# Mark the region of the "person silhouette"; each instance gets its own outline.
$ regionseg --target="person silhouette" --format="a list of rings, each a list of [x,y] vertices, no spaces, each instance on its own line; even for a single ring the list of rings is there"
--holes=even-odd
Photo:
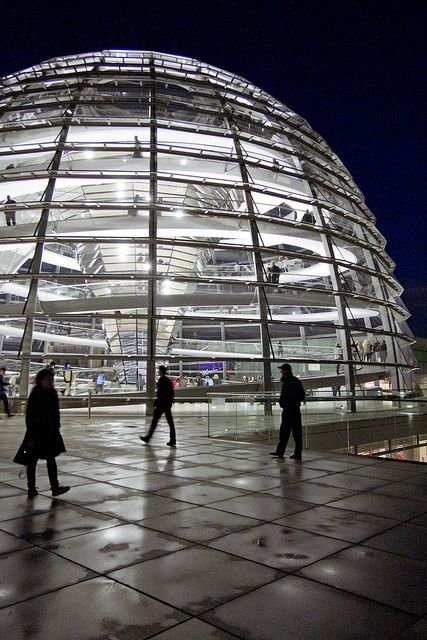
[[[2,366],[0,369],[0,399],[3,403],[5,411],[8,417],[12,417],[13,415],[10,410],[8,399],[6,391],[6,387],[8,387],[10,383],[5,380],[6,369]]]
[[[282,409],[282,416],[278,443],[275,451],[270,454],[274,457],[283,458],[291,432],[295,442],[295,447],[294,454],[289,457],[301,461],[303,444],[302,439],[302,426],[300,408],[300,404],[305,398],[305,391],[299,379],[293,375],[290,363],[284,363],[279,368],[282,372],[282,388],[279,402]]]
[[[38,495],[36,484],[36,467],[39,459],[45,459],[51,488],[52,495],[57,496],[67,492],[71,488],[67,486],[62,486],[58,483],[56,457],[66,451],[60,431],[60,416],[58,395],[54,385],[54,374],[52,370],[44,368],[37,373],[35,384],[28,399],[26,411],[26,432],[23,440],[14,459],[14,463],[26,465],[27,475],[28,497],[34,497]]]
[[[16,207],[13,205],[16,205],[16,201],[12,199],[10,195],[7,195],[7,199],[4,203],[6,206],[4,212],[5,217],[6,221],[6,225],[9,226],[16,225]]]
[[[140,141],[139,140],[138,136],[134,136],[134,147],[132,157],[135,158],[141,158],[142,156],[142,146]]]
[[[140,439],[144,442],[148,444],[155,430],[160,418],[164,413],[169,425],[170,433],[170,438],[166,445],[172,447],[176,447],[176,436],[174,422],[171,410],[174,398],[174,389],[170,378],[166,376],[167,368],[161,364],[158,369],[159,375],[156,387],[157,397],[154,404],[154,412],[151,425],[147,436],[140,436]]]

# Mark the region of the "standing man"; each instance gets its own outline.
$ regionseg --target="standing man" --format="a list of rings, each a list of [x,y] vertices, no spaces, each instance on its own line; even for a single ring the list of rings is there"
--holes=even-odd
[[[104,386],[106,382],[105,377],[103,372],[101,372],[96,376],[95,385],[95,392],[96,394],[101,393],[101,395],[104,391]]]
[[[3,402],[5,411],[8,417],[12,417],[9,406],[8,398],[6,393],[6,389],[5,387],[9,385],[9,382],[6,382],[5,378],[6,370],[4,367],[0,367],[0,398]]]
[[[340,364],[343,358],[343,350],[340,343],[338,342],[337,342],[334,348],[333,354],[334,356],[334,360],[338,361],[337,362],[336,367],[336,374],[339,375],[340,373]]]
[[[271,278],[271,282],[274,284],[279,284],[280,275],[280,271],[281,271],[277,264],[273,261],[270,268]]]
[[[16,393],[17,385],[17,376],[18,375],[14,374],[9,378],[9,397],[15,397]]]
[[[168,341],[166,352],[168,355],[172,350],[174,343],[175,345],[176,340],[174,336],[175,335],[171,335]]]
[[[71,390],[73,378],[73,373],[70,362],[66,362],[63,369],[63,377],[65,384],[65,388],[63,392],[64,397],[65,396],[70,396],[71,394]]]
[[[7,199],[4,203],[6,206],[4,212],[6,221],[6,225],[9,226],[16,225],[16,201],[12,199],[10,195],[7,195]]]
[[[172,383],[169,377],[166,376],[167,368],[162,365],[158,367],[159,376],[156,387],[157,397],[154,404],[154,412],[149,432],[147,436],[140,436],[140,439],[144,442],[148,444],[154,432],[158,422],[163,413],[165,414],[170,430],[170,439],[166,446],[175,447],[176,445],[176,436],[174,423],[171,411],[174,398],[174,391]]]
[[[290,456],[291,459],[302,460],[302,426],[300,408],[300,404],[305,398],[305,392],[301,382],[292,373],[292,366],[288,363],[284,363],[279,367],[282,372],[282,389],[280,397],[280,406],[283,410],[280,428],[279,441],[275,452],[270,453],[273,457],[283,458],[291,432],[295,442],[295,449],[294,454]]]
[[[134,136],[134,147],[132,157],[137,158],[141,158],[142,156],[142,146],[140,141],[139,140],[138,136]]]

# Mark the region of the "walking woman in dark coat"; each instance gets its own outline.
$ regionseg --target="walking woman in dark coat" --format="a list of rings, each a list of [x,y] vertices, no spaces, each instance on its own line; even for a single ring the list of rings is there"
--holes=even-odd
[[[57,477],[57,467],[55,458],[61,453],[66,451],[60,431],[60,417],[58,396],[54,384],[54,372],[50,369],[41,369],[36,376],[36,381],[28,399],[26,413],[26,433],[23,441],[14,459],[14,463],[27,465],[27,473],[28,497],[39,495],[36,486],[36,468],[38,459],[46,459],[47,469],[53,496],[61,495],[69,490],[70,486],[60,486]]]

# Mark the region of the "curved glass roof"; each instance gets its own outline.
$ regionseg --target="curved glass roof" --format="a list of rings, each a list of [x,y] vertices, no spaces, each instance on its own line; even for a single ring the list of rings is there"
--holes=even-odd
[[[94,371],[104,368],[110,380],[133,386],[142,378],[152,390],[156,366],[167,361],[175,375],[191,384],[207,371],[216,370],[232,384],[258,379],[266,390],[272,389],[272,361],[286,357],[313,388],[343,385],[350,391],[382,379],[401,389],[413,364],[407,310],[400,300],[402,289],[393,276],[394,264],[385,251],[385,241],[349,172],[319,134],[295,112],[243,78],[193,59],[147,51],[105,51],[53,59],[2,79],[0,86],[0,183],[1,221],[0,285],[2,356],[9,369],[22,372],[21,391],[24,395],[31,372],[49,359],[70,360],[80,375],[76,394],[89,389]]]

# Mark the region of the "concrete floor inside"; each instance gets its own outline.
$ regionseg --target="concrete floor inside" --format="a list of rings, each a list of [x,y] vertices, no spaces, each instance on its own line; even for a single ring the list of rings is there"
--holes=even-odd
[[[143,445],[138,436],[146,432],[146,419],[139,414],[94,416],[90,421],[83,413],[63,412],[62,431],[68,452],[57,459],[60,483],[72,486],[68,493],[52,499],[44,461],[38,462],[38,497],[27,498],[25,478],[17,477],[22,468],[11,462],[25,431],[23,415],[0,421],[0,637],[10,640],[141,640],[149,637],[158,640],[231,640],[380,639],[424,640],[427,636],[427,465],[305,451],[301,462],[285,459],[270,458],[271,445],[207,439],[206,417],[176,414],[178,448],[167,448],[168,430],[162,421],[149,445]]]

